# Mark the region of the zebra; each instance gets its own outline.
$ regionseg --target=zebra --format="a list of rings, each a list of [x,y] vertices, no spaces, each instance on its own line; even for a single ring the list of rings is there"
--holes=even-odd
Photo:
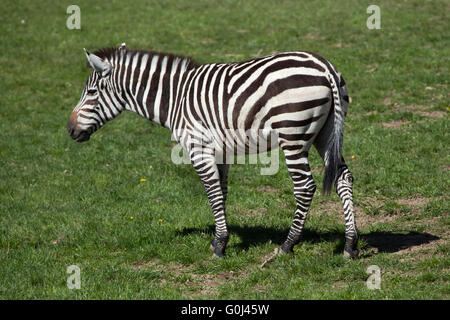
[[[219,153],[225,156],[236,151],[236,143],[248,151],[248,143],[235,134],[229,140],[224,132],[231,130],[261,129],[266,133],[277,133],[276,146],[282,149],[293,184],[296,207],[293,220],[286,239],[281,245],[279,252],[293,254],[293,248],[300,242],[305,222],[316,188],[308,161],[309,148],[314,145],[324,162],[325,168],[323,187],[324,193],[329,194],[334,187],[343,204],[345,223],[345,236],[344,257],[355,258],[359,253],[357,248],[358,236],[354,214],[353,197],[353,177],[342,154],[344,120],[348,110],[349,98],[344,78],[331,63],[317,54],[305,51],[277,53],[243,62],[198,64],[189,57],[152,51],[128,49],[124,43],[118,47],[107,47],[91,53],[84,49],[88,64],[93,70],[86,83],[80,99],[70,115],[67,127],[70,136],[77,142],[87,141],[94,132],[125,110],[132,111],[172,131],[172,135],[187,153],[194,168],[203,183],[215,221],[215,230],[211,246],[213,256],[224,257],[229,234],[226,222],[225,204],[228,192],[227,183],[229,164],[216,158],[210,144],[194,138],[207,133],[219,148]]]

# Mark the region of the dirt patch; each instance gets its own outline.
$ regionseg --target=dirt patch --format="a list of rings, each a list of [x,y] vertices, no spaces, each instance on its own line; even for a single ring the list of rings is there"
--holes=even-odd
[[[417,113],[424,116],[434,118],[443,118],[446,114],[446,112],[440,111],[419,111],[415,113]]]
[[[247,213],[247,215],[252,216],[261,216],[266,214],[267,212],[267,208],[266,208],[260,207],[262,208],[258,208]]]
[[[415,253],[417,253],[414,258],[420,259],[424,259],[429,257],[433,255],[431,251],[437,247],[437,245],[446,243],[447,241],[444,239],[440,238],[434,239],[423,237],[422,236],[422,241],[423,239],[424,243],[419,243],[413,242],[411,246],[405,248],[395,252],[392,253],[402,255],[406,254]],[[428,239],[432,239],[429,242],[428,241],[427,243]],[[424,251],[419,253],[418,254],[419,251]]]
[[[400,217],[396,215],[372,215],[366,214],[360,210],[360,214],[356,214],[355,218],[357,227],[359,229],[371,226],[378,223],[390,223],[394,221]]]
[[[247,277],[248,275],[246,271],[235,271],[231,270],[229,271],[223,271],[216,274],[201,274],[191,273],[186,281],[183,285],[186,289],[186,294],[188,298],[197,299],[203,297],[210,297],[218,293],[219,287],[231,281],[238,279]]]
[[[422,105],[402,105],[398,103],[395,103],[393,108],[392,111],[396,113],[397,112],[410,112],[421,115],[426,117],[435,119],[444,117],[446,114],[446,112],[437,110],[431,110],[427,107]]]
[[[217,293],[217,288],[225,283],[229,280],[234,277],[235,274],[234,271],[230,271],[226,272],[221,272],[216,275],[210,274],[194,274],[196,273],[190,275],[190,279],[186,280],[185,284],[190,287],[191,290],[194,289],[196,290],[197,294],[192,295],[192,298],[196,297],[196,295],[201,296],[209,296]]]
[[[255,189],[259,192],[270,194],[277,194],[280,190],[280,189],[269,186],[259,186]]]
[[[413,207],[419,206],[423,206],[428,204],[428,202],[432,199],[428,198],[419,197],[415,197],[413,198],[409,198],[399,199],[393,200],[396,202],[401,205],[410,206],[415,206]]]
[[[324,171],[324,167],[317,167],[319,168],[315,168],[311,169],[311,172],[314,173],[320,173]]]
[[[55,245],[65,240],[66,238],[66,236],[64,235],[57,238],[58,239],[53,240],[49,243],[54,244],[55,244]]]
[[[354,205],[356,224],[358,228],[365,228],[380,223],[390,223],[400,218],[404,218],[407,215],[415,214],[420,212],[424,206],[426,206],[431,199],[424,197],[416,197],[412,198],[407,198],[392,200],[382,200],[374,198],[368,198],[357,201]],[[343,208],[340,201],[328,201],[317,204],[314,204],[310,213],[312,215],[318,214],[325,215],[329,215],[339,223],[341,223],[343,218]],[[388,201],[398,203],[398,208],[387,205]]]
[[[432,199],[418,196],[413,198],[406,198],[391,200],[387,199],[385,200],[381,200],[373,198],[361,200],[355,205],[357,227],[363,227],[370,226],[376,223],[389,223],[394,221],[399,218],[405,217],[407,215],[416,214],[420,212],[425,205]],[[387,205],[388,202],[393,202],[399,206],[397,207],[392,207],[392,205]]]
[[[237,270],[222,271],[216,274],[205,273],[205,274],[195,272],[196,265],[186,265],[174,263],[168,264],[164,264],[158,259],[151,259],[153,260],[135,262],[131,264],[122,264],[123,267],[138,271],[145,271],[152,270],[160,274],[161,276],[158,281],[162,284],[174,287],[181,288],[187,298],[191,298],[194,299],[207,296],[208,297],[217,293],[219,287],[224,284],[235,279],[242,278],[248,276],[248,270]],[[209,263],[211,260],[200,261],[199,264]]]
[[[448,246],[449,239],[447,234],[447,236],[440,236],[438,240],[437,240],[419,245],[414,246],[395,252],[394,254],[404,255],[399,261],[401,262],[422,260],[432,258],[440,257],[444,258],[444,255],[437,253],[434,249],[439,245],[444,245]]]
[[[177,274],[181,274],[185,272],[190,271],[191,271],[193,267],[180,264],[164,264],[158,259],[152,259],[154,260],[135,262],[128,266],[134,270],[148,270],[153,269],[158,272],[165,273],[163,272],[168,272]]]
[[[403,119],[403,120],[388,122],[380,124],[384,127],[392,129],[399,129],[405,124],[410,122],[408,121]]]
[[[408,105],[406,106],[399,103],[395,103],[393,108],[392,111],[396,113],[401,112],[415,112],[420,111],[426,109],[426,107],[421,105]]]
[[[365,201],[360,204],[362,205],[354,204],[355,217],[357,228],[363,228],[372,225],[376,223],[382,223],[394,221],[398,217],[390,215],[371,215],[364,212],[363,209],[365,205]],[[329,201],[321,203],[314,206],[310,212],[313,215],[317,214],[322,215],[330,215],[338,223],[343,223],[343,212],[344,214],[342,203],[339,201]],[[364,200],[369,202],[373,205],[378,207],[383,205],[384,202],[376,199],[372,199],[368,200]]]
[[[337,289],[339,290],[344,289],[348,287],[348,283],[344,281],[337,281],[335,282],[334,282],[332,286],[334,288],[332,289]]]
[[[247,216],[256,217],[262,216],[268,213],[268,209],[263,207],[253,208],[254,209],[239,207],[234,207],[233,212],[239,215]]]
[[[445,117],[448,112],[436,110],[431,110],[425,106],[421,105],[403,105],[399,103],[394,103],[392,109],[392,113],[409,112],[425,117],[432,120],[437,120]],[[387,128],[394,129],[400,129],[404,125],[411,121],[404,119],[400,120],[394,121],[381,123],[382,126]],[[388,97],[383,100],[383,105],[391,105],[391,99]],[[374,113],[372,112],[370,113],[366,113],[366,115],[370,115]],[[424,120],[418,122],[420,123],[424,121]]]
[[[145,261],[135,262],[128,266],[132,269],[135,270],[148,270],[154,267],[156,268],[160,265],[160,261],[155,259],[156,260]],[[125,266],[125,264],[122,265]]]
[[[337,213],[343,213],[343,209],[342,205],[340,201],[325,201],[327,202],[318,203],[313,206],[312,210],[310,210],[310,214],[318,214]]]

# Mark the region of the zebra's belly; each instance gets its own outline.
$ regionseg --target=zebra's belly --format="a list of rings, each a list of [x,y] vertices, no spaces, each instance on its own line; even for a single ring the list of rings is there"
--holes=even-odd
[[[218,132],[210,133],[211,139],[208,145],[212,147],[217,155],[245,155],[263,153],[275,149],[279,147],[278,140],[278,136],[274,130],[267,128],[269,129],[251,130],[233,130],[229,129],[221,130]]]

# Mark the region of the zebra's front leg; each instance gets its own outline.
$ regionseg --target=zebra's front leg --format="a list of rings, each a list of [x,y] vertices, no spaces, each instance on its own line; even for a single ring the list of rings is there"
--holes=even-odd
[[[223,216],[225,217],[226,206],[226,202],[228,191],[228,187],[227,183],[229,164],[217,164],[217,166],[219,173],[220,185],[222,193],[223,199]],[[224,236],[217,237],[218,232],[217,227],[217,218],[216,221],[216,237],[212,240],[210,248],[213,252],[213,256],[222,257],[225,255],[225,248],[228,241],[229,237],[228,233]],[[226,223],[225,226],[226,229]],[[225,224],[225,219],[224,222]]]
[[[221,257],[225,257],[225,251],[229,238],[229,234],[226,223],[225,204],[225,199],[222,191],[221,176],[219,168],[216,164],[215,159],[211,152],[203,150],[201,156],[192,155],[191,158],[194,168],[200,177],[204,185],[207,196],[214,216],[215,224],[215,233],[214,238],[211,243],[211,247],[213,251],[213,256]]]
[[[227,185],[228,176],[229,164],[217,164],[218,170],[219,170],[220,182],[222,192],[224,201],[224,206],[226,206],[226,202],[228,191],[228,183]]]
[[[215,234],[213,239],[211,243],[211,248],[213,252],[213,256],[218,257],[225,257],[225,252],[226,246],[229,240],[229,234],[226,223],[225,202],[225,198],[222,192],[222,188],[219,180],[212,181],[204,182],[205,188],[210,204],[214,216],[215,224]]]
[[[347,167],[344,162],[344,165],[341,169],[340,174],[337,180],[336,187],[336,191],[340,198],[343,204],[345,221],[346,228],[345,235],[346,241],[344,249],[344,256],[348,258],[354,258],[358,256],[359,252],[357,248],[358,238],[358,232],[356,226],[354,214],[353,197],[353,177],[351,173]]]

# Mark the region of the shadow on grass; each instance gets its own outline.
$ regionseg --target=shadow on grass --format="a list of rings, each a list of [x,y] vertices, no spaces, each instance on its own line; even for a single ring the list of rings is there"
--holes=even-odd
[[[372,248],[377,248],[379,252],[392,253],[410,248],[410,247],[423,245],[441,239],[433,234],[411,231],[407,232],[385,232],[375,231],[367,234],[363,234],[359,237],[367,244],[363,249]],[[286,238],[289,229],[265,227],[263,226],[250,226],[230,225],[228,228],[231,236],[238,236],[242,241],[232,246],[242,250],[246,250],[251,246],[255,246],[270,242],[281,245]],[[301,241],[310,243],[331,242],[339,241],[336,246],[334,252],[338,254],[343,253],[345,240],[343,231],[319,231],[305,228],[303,236]],[[200,233],[210,233],[212,238],[215,227],[211,225],[204,228],[186,228],[178,232],[178,234],[185,235]]]
[[[360,237],[366,242],[368,246],[373,248],[377,248],[379,252],[393,253],[410,248],[410,247],[423,245],[441,239],[433,234],[411,231],[406,233],[384,232],[373,232],[365,234]]]

